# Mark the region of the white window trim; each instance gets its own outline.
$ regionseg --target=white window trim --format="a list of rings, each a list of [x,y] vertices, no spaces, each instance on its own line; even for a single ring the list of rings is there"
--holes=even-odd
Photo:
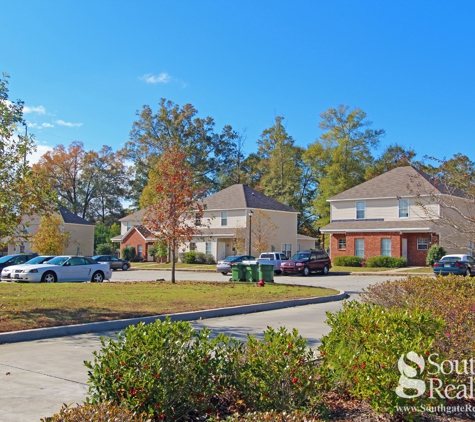
[[[355,211],[356,215],[355,216],[357,220],[361,220],[366,219],[366,202],[364,201],[357,201],[355,207]],[[363,217],[358,217],[358,211],[363,211]],[[358,209],[358,204],[363,204],[363,208],[362,209]]]
[[[339,238],[338,241],[338,250],[346,250],[347,246],[346,240],[346,236],[345,238]],[[342,244],[344,240],[344,245],[342,248],[340,245],[340,241]]]
[[[356,239],[355,240],[355,255],[360,257],[363,258],[364,258],[365,248],[365,243],[364,238],[358,238]],[[356,246],[358,242],[356,241],[361,240],[362,242],[363,247],[362,250],[362,256],[357,254],[358,250],[357,250]]]
[[[381,255],[384,256],[392,256],[392,239],[390,238],[382,238],[381,241]],[[389,241],[389,255],[385,254],[384,255],[384,250],[383,245],[384,241]]]
[[[399,199],[398,202],[398,218],[409,218],[409,209],[410,211],[409,204],[409,200],[403,199]],[[401,202],[405,202],[407,205],[407,215],[405,216],[401,216],[401,211],[402,207],[401,206]]]
[[[221,214],[221,226],[227,226],[228,224],[228,212],[226,211],[222,211]]]
[[[428,250],[429,248],[429,239],[425,238],[417,238],[417,250]],[[426,246],[424,247],[419,247],[421,246]]]

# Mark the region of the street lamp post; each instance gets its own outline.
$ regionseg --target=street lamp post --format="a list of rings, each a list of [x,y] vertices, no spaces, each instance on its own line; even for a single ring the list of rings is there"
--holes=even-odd
[[[251,210],[248,211],[249,221],[249,240],[248,251],[248,255],[251,256],[251,243],[252,245],[251,239],[251,235],[252,219],[253,211]]]

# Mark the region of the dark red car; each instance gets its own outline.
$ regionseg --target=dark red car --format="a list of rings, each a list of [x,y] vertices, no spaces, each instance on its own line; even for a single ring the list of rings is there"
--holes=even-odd
[[[282,262],[280,267],[283,274],[285,275],[298,273],[307,276],[314,272],[318,272],[327,275],[331,267],[331,259],[325,251],[321,250],[309,250],[307,251],[301,251],[292,256],[290,260]]]

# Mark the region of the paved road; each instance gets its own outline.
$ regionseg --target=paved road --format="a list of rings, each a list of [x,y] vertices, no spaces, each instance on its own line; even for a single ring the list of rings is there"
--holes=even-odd
[[[94,360],[93,352],[100,349],[100,335],[114,337],[114,332],[78,335],[51,339],[0,345],[0,422],[21,422],[38,421],[43,417],[50,416],[58,412],[63,403],[71,404],[84,402],[87,394],[87,370],[83,364],[85,360]],[[195,321],[193,325],[198,328],[206,326],[217,332],[223,332],[238,338],[245,339],[247,334],[253,334],[259,337],[268,326],[276,327],[285,326],[290,329],[297,328],[302,336],[307,338],[311,347],[318,348],[319,338],[330,331],[324,322],[327,311],[338,311],[341,307],[341,301],[249,314]],[[388,278],[388,276],[339,276],[335,275],[323,276],[314,275],[308,278],[276,276],[276,282],[328,287],[347,291],[353,299],[367,286]],[[170,280],[170,273],[166,271],[115,271],[111,281],[142,281],[162,279]],[[177,272],[177,280],[225,281],[230,278],[217,273]]]

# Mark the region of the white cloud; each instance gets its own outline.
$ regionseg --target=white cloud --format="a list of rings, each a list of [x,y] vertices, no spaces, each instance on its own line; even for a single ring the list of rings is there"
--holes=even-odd
[[[34,107],[24,106],[23,109],[23,113],[26,114],[30,113],[34,113],[42,115],[46,114],[46,110],[45,110],[44,106],[40,106]]]
[[[163,72],[156,76],[151,74],[146,74],[139,78],[145,81],[145,82],[153,84],[160,83],[169,83],[172,79],[172,78],[168,73],[164,72]]]
[[[42,156],[49,151],[51,151],[53,148],[46,145],[37,145],[37,147],[36,151],[30,154],[28,154],[27,159],[30,164],[34,164],[38,162],[41,157]]]
[[[73,127],[79,127],[83,125],[83,123],[74,123],[66,122],[62,120],[56,120],[55,123],[62,126]]]
[[[53,124],[45,122],[40,124],[37,123],[27,122],[27,127],[30,128],[35,128],[39,129],[48,128],[53,128],[54,126]]]

